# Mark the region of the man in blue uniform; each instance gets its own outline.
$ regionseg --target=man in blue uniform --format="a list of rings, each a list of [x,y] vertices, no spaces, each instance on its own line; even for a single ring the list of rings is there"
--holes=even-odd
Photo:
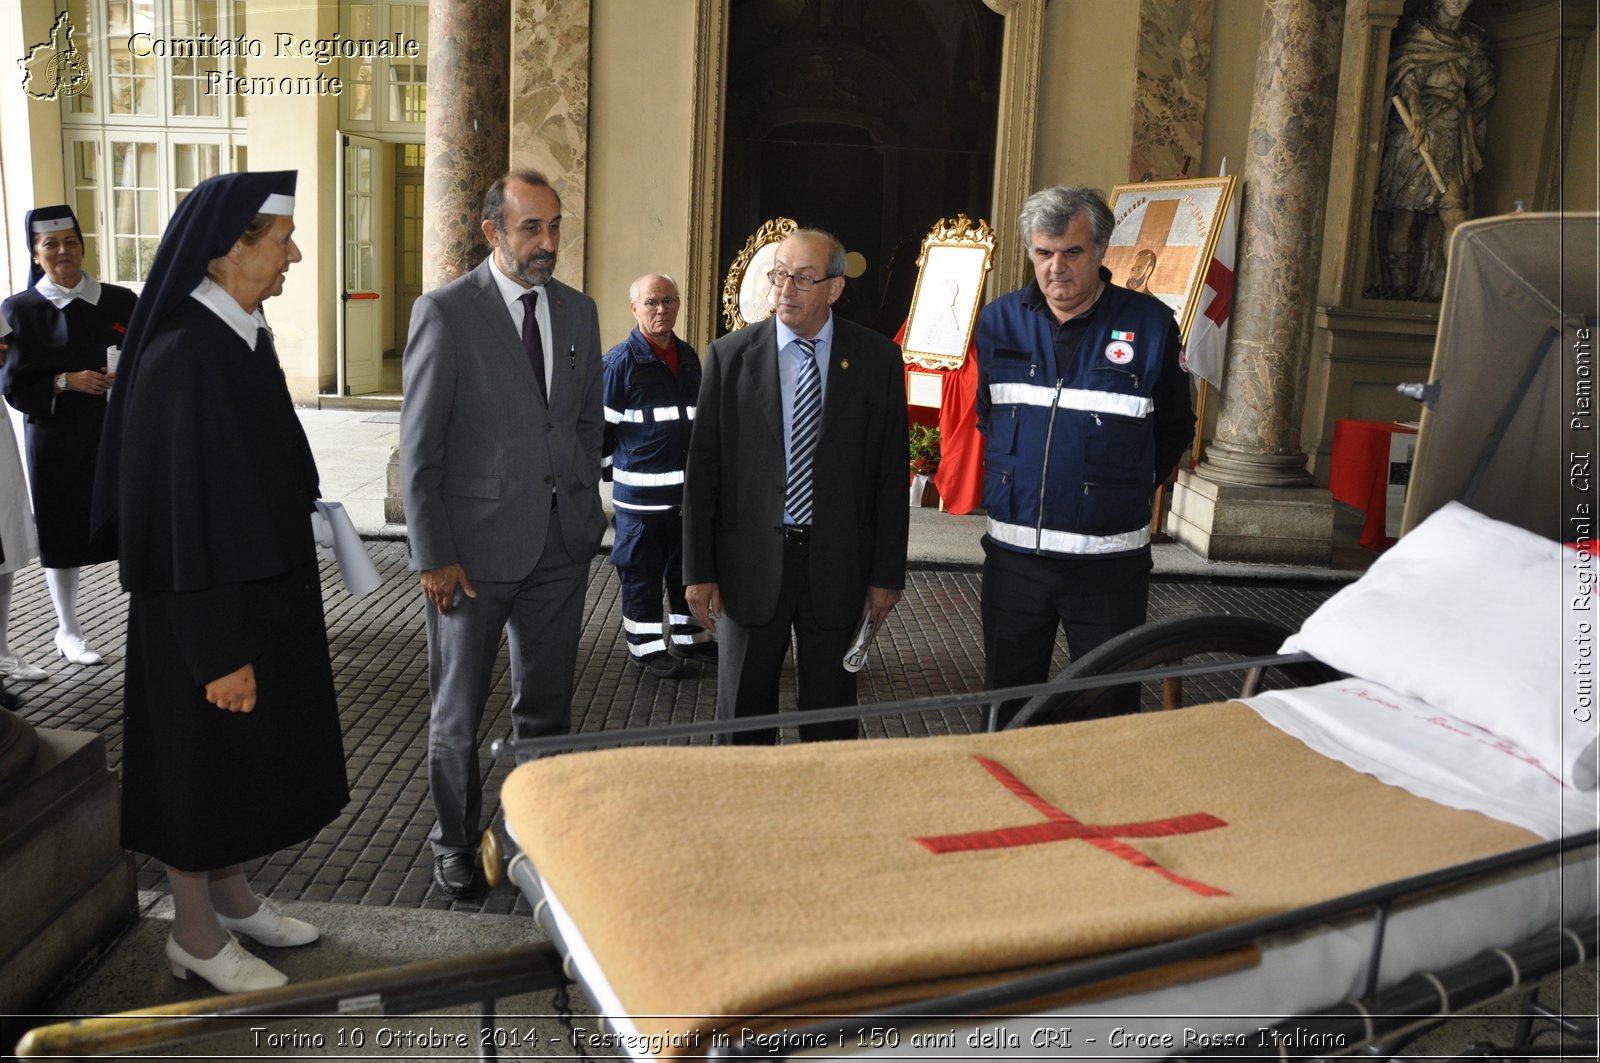
[[[605,433],[603,451],[612,477],[615,536],[611,558],[621,581],[623,622],[631,663],[660,678],[676,678],[683,672],[679,659],[716,661],[717,645],[689,613],[682,576],[682,506],[687,452],[702,370],[695,350],[672,334],[681,301],[676,282],[664,274],[647,274],[632,282],[629,302],[637,324],[626,340],[607,353],[604,360]],[[663,617],[663,583],[671,609],[670,617]]]
[[[1179,364],[1179,328],[1168,306],[1150,295],[1112,285],[1102,262],[1115,219],[1098,191],[1059,185],[1031,195],[1019,215],[1020,235],[1036,274],[1033,282],[986,305],[975,329],[979,366],[977,418],[986,443],[984,504],[988,514],[981,607],[989,689],[1045,682],[1059,625],[1064,626],[1073,659],[1146,620],[1153,493],[1181,457],[1194,425],[1187,378]],[[1136,686],[1116,694],[1114,709],[1128,712],[1138,707]],[[1019,705],[1010,702],[1002,711],[1002,725]]]

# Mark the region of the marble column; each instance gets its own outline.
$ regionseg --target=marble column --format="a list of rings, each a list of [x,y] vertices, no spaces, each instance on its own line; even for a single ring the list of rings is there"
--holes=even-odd
[[[431,0],[429,7],[429,54],[424,189],[423,290],[436,288],[471,270],[488,251],[479,226],[481,202],[486,188],[509,168],[510,5],[504,0]]]
[[[1344,0],[1266,0],[1245,165],[1241,238],[1227,367],[1215,439],[1196,473],[1182,476],[1174,500],[1173,534],[1213,558],[1327,563],[1331,558],[1332,507],[1326,492],[1312,491],[1300,439],[1300,424],[1317,297],[1317,277],[1332,146]]]

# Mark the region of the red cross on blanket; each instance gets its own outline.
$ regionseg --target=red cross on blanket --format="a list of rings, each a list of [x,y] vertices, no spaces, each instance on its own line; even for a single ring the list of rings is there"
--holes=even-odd
[[[1161,820],[1109,825],[1086,824],[1048,802],[997,762],[975,755],[975,759],[998,781],[1016,796],[1046,816],[1046,822],[986,831],[915,838],[918,842],[934,854],[1013,847],[1065,840],[1083,840],[1134,865],[1151,871],[1201,896],[1226,896],[1229,892],[1172,872],[1119,839],[1165,837],[1227,827],[1227,823],[1207,813],[1195,813]]]

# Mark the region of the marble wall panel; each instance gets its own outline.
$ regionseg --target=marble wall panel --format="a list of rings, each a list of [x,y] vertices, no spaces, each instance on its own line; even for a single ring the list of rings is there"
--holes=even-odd
[[[535,169],[545,174],[562,199],[562,240],[556,274],[564,282],[583,288],[589,139],[591,36],[591,0],[511,0],[510,169]]]
[[[1132,137],[1128,165],[1128,181],[1171,179],[1179,175],[1186,159],[1190,161],[1186,177],[1204,177],[1195,168],[1201,155],[1208,84],[1211,70],[1212,30],[1215,0],[1141,0],[1132,114]]]

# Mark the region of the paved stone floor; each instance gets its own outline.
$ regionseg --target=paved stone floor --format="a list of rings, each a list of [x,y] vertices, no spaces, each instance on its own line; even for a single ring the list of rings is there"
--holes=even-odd
[[[525,912],[528,906],[507,886],[456,902],[432,887],[425,838],[433,820],[424,771],[429,703],[421,599],[398,542],[370,542],[369,550],[386,581],[377,593],[356,599],[345,593],[330,565],[324,567],[326,609],[353,799],[340,817],[310,842],[264,859],[250,868],[256,888],[279,898],[498,913]],[[86,729],[106,736],[111,767],[120,764],[120,714],[126,611],[113,564],[84,570],[79,608],[90,643],[106,654],[107,664],[87,669],[67,664],[53,654],[54,623],[40,570],[34,565],[18,574],[10,628],[11,646],[51,672],[47,681],[15,687],[25,700],[23,715],[38,725]],[[974,571],[912,571],[905,598],[876,642],[860,686],[863,703],[981,690],[982,655],[977,606],[980,576]],[[585,731],[707,720],[714,716],[715,671],[692,667],[681,680],[658,680],[626,665],[615,573],[603,559],[593,569],[579,657],[573,726]],[[1157,583],[1152,586],[1151,618],[1202,612],[1247,613],[1295,626],[1336,588],[1331,585]],[[498,808],[495,796],[510,764],[489,761],[488,739],[509,733],[505,651],[484,726],[486,813]],[[972,709],[907,720],[893,718],[869,725],[869,733],[914,734],[979,729],[980,711]],[[166,890],[159,867],[145,858],[138,864],[140,889]],[[1185,693],[1207,693],[1192,679]]]

